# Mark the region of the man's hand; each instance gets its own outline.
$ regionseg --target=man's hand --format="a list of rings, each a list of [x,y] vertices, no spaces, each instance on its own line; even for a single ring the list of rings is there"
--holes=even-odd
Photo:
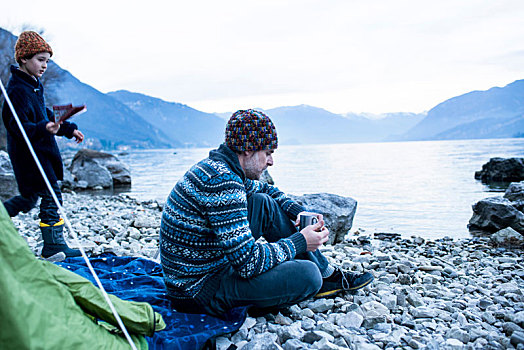
[[[48,122],[46,125],[46,129],[49,133],[53,134],[53,135],[57,133],[60,127],[60,124],[52,122]]]
[[[84,140],[84,136],[82,132],[81,132],[77,129],[76,128],[73,132],[73,138],[74,138],[76,143],[80,143]]]
[[[303,229],[301,232],[305,238],[307,243],[307,251],[316,251],[320,247],[328,240],[329,234],[328,229],[324,225],[324,220],[320,220],[316,224],[310,225]]]
[[[295,222],[295,226],[298,227],[300,224],[300,215],[312,215],[316,216],[319,222],[322,221],[323,221],[323,215],[318,213],[311,212],[305,211],[301,212],[297,215],[297,218]]]

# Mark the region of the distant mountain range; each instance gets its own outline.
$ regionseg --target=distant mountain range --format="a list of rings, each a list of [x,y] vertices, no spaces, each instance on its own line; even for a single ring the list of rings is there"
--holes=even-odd
[[[216,115],[202,112],[183,104],[171,102],[167,102],[160,99],[137,93],[120,90],[106,94],[117,100],[142,117],[142,118],[155,127],[162,130],[173,144],[178,144],[185,147],[205,147],[218,145],[222,142],[224,135],[225,120]]]
[[[494,87],[486,91],[474,91],[445,101],[430,110],[424,119],[397,139],[404,140],[434,140],[457,139],[501,138],[520,137],[524,132],[524,80],[518,80],[502,88]]]
[[[402,134],[424,118],[424,114],[400,113],[392,113],[384,116],[380,119],[370,119],[358,114],[351,114],[343,115],[332,113],[323,109],[306,105],[289,107],[281,107],[265,111],[275,123],[281,144],[320,144],[358,142],[378,142],[393,134]]]
[[[166,134],[163,129],[156,127],[130,108],[116,99],[95,89],[88,85],[81,82],[66,71],[63,78],[57,83],[53,84],[57,104],[63,104],[70,103],[87,105],[87,112],[72,119],[86,136],[100,141],[103,148],[112,148],[126,146],[137,148],[168,147],[183,145]]]
[[[363,113],[336,114],[320,108],[304,105],[274,108],[265,111],[275,123],[281,144],[313,144],[393,141],[524,137],[524,80],[518,80],[502,88],[497,87],[484,91],[475,91],[444,101],[426,113],[391,113],[375,116]],[[89,140],[89,147],[110,149],[117,148],[214,147],[223,141],[225,123],[231,113],[211,114],[199,111],[183,104],[168,101],[138,93],[121,90],[105,94],[78,80],[70,73],[51,62],[45,75],[46,101],[53,104],[86,104],[88,112],[73,119]],[[9,65],[14,64],[13,47],[17,37],[0,28],[0,77],[5,85],[9,76]],[[5,129],[3,135],[0,130],[0,148],[5,147]]]

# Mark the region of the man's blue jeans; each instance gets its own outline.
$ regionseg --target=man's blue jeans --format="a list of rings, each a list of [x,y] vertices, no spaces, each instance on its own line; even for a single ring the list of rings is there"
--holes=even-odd
[[[253,306],[257,308],[287,307],[314,296],[322,286],[322,276],[333,271],[325,257],[318,250],[314,252],[307,252],[294,260],[285,262],[251,279],[242,278],[231,266],[221,280],[220,285],[215,295],[205,307],[209,314],[222,315],[229,309],[240,306]],[[275,200],[265,194],[255,194],[248,199],[248,219],[253,236],[257,239],[262,236],[269,242],[274,242],[296,233],[297,229]]]

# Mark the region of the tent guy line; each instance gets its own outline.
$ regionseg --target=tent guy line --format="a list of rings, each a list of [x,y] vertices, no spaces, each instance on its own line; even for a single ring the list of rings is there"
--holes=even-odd
[[[10,99],[5,89],[3,82],[0,79],[0,88],[8,105],[11,110],[23,137],[34,160],[55,203],[59,209],[59,211],[69,231],[73,236],[74,240],[80,251],[82,256],[102,293],[121,329],[130,345],[133,350],[137,350],[137,349],[126,328],[97,275],[92,266],[85,252],[78,239],[78,236],[72,227],[63,207],[59,201],[35,153],[31,143],[12,104]]]

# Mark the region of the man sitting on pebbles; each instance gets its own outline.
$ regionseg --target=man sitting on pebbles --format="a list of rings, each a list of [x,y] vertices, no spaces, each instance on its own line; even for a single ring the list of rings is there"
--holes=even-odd
[[[274,186],[258,181],[263,171],[273,164],[272,154],[277,147],[277,135],[274,125],[267,115],[257,110],[239,110],[232,115],[227,124],[225,134],[225,143],[210,152],[209,157],[194,165],[178,182],[170,193],[163,211],[160,232],[160,250],[165,283],[174,308],[180,312],[199,313],[221,316],[228,310],[240,306],[251,306],[250,314],[263,314],[292,305],[312,297],[327,297],[344,290],[357,290],[369,284],[374,279],[370,273],[354,274],[331,265],[318,249],[327,241],[329,233],[321,214],[309,213]],[[315,214],[319,222],[297,231],[300,214]],[[266,242],[256,241],[263,236]]]

